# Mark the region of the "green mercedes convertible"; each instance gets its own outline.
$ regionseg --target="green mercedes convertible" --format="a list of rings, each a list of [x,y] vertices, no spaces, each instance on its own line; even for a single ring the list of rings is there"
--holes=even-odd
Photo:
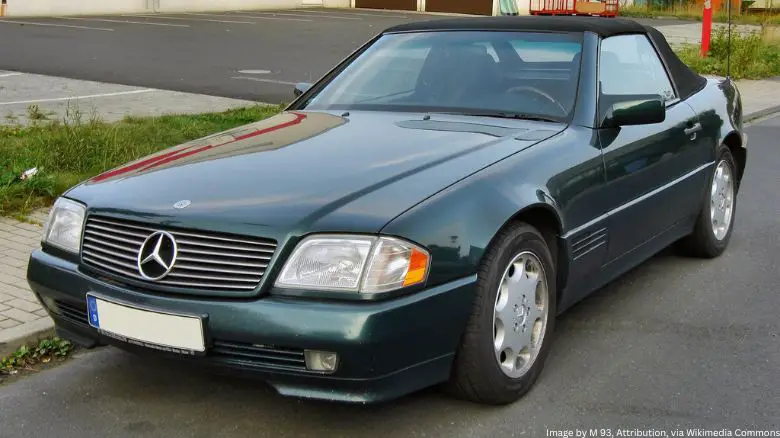
[[[54,205],[40,248],[30,256],[28,283],[56,323],[59,335],[87,347],[105,344],[257,376],[284,395],[363,403],[385,401],[439,383],[453,394],[479,403],[506,404],[521,398],[536,383],[549,353],[557,314],[671,244],[695,257],[718,257],[727,247],[735,222],[736,198],[747,160],[741,98],[732,80],[700,77],[677,58],[660,32],[628,20],[578,17],[487,17],[436,20],[390,27],[365,44],[313,84],[295,86],[293,103],[274,117],[174,147],[111,170],[68,190]]]

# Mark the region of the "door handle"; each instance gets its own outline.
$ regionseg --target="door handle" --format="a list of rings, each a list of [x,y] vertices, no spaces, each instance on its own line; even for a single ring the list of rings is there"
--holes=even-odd
[[[702,125],[698,122],[687,128],[684,130],[685,134],[691,137],[691,140],[694,140],[696,137],[696,133],[702,130]]]

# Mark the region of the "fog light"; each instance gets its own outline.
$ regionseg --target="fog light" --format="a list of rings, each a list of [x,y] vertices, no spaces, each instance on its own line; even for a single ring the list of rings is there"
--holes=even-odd
[[[328,373],[332,373],[336,371],[338,364],[338,353],[312,350],[304,350],[306,366],[308,370],[317,371]]]

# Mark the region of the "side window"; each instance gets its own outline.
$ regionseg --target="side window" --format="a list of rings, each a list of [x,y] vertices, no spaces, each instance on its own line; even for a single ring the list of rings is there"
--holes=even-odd
[[[509,42],[523,62],[530,63],[563,62],[571,62],[580,52],[582,47],[579,42],[558,42],[550,41],[546,42],[519,40],[514,40]]]
[[[666,101],[673,100],[676,96],[666,71],[657,53],[645,35],[621,35],[604,39],[601,44],[599,73],[602,93],[615,95],[630,94],[660,94]]]

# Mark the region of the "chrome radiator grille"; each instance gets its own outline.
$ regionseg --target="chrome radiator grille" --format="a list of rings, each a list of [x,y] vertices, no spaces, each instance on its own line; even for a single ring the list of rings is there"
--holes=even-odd
[[[254,290],[258,285],[276,248],[276,241],[244,237],[236,238],[215,233],[187,230],[156,228],[145,224],[100,216],[90,215],[85,225],[81,257],[85,265],[100,269],[109,273],[147,283],[151,287],[157,285],[202,290],[245,292]],[[154,233],[162,230],[170,234],[175,240],[178,251],[169,273],[159,280],[149,281],[140,274],[138,266],[138,255],[145,240]]]

